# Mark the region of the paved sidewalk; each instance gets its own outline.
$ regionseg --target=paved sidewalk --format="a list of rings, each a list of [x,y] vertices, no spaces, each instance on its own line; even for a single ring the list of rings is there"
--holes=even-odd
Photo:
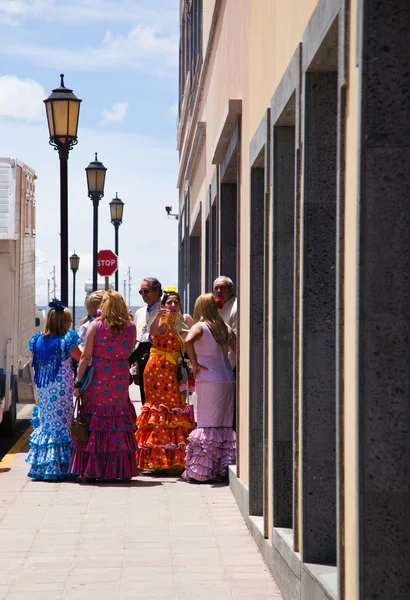
[[[112,483],[90,484],[79,482],[48,483],[29,480],[26,476],[28,466],[24,461],[28,449],[24,448],[0,475],[0,600],[72,600],[76,599],[101,600],[124,600],[129,598],[244,600],[262,599],[281,600],[282,596],[249,533],[228,486],[187,484],[179,478],[157,475],[141,476],[128,483]]]

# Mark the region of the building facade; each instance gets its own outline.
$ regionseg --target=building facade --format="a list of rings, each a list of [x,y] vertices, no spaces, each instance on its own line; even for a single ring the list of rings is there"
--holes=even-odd
[[[198,294],[212,290],[213,279],[221,273],[234,279],[238,297],[237,415],[237,466],[230,471],[230,484],[241,511],[286,600],[307,599],[371,600],[410,598],[410,432],[410,245],[407,240],[410,220],[410,129],[409,125],[410,3],[405,0],[180,0],[180,94],[177,145],[179,153],[179,284],[185,306],[191,310]]]

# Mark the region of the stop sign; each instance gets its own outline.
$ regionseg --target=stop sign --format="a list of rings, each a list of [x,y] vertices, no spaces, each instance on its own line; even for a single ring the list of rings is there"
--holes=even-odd
[[[97,271],[100,276],[108,277],[112,275],[117,271],[118,267],[118,257],[113,251],[109,250],[99,250],[97,257]]]

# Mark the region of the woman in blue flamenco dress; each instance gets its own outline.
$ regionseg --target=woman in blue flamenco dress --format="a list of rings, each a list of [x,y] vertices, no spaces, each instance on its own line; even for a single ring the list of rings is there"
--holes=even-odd
[[[30,437],[30,449],[26,460],[31,466],[28,476],[36,480],[59,481],[72,477],[68,472],[72,455],[70,432],[70,425],[73,414],[73,399],[74,383],[73,358],[77,361],[81,358],[80,341],[78,333],[70,328],[72,321],[71,311],[58,300],[54,299],[50,303],[44,332],[35,334],[30,340],[28,345],[33,355],[34,381],[37,389],[38,403],[33,412],[32,422],[34,430]]]

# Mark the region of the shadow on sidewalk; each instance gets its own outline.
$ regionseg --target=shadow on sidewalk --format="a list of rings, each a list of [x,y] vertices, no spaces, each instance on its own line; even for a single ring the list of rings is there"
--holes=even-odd
[[[71,483],[83,486],[110,487],[138,487],[145,488],[150,487],[161,486],[162,482],[143,481],[139,480],[123,481],[103,481],[95,480],[73,479]]]

